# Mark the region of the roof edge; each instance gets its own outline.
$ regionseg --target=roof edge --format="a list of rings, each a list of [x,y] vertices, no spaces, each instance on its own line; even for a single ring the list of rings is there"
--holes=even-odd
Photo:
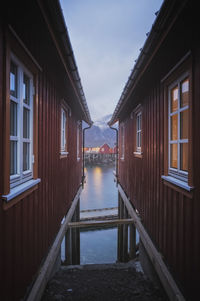
[[[84,121],[90,125],[94,124],[93,123],[86,100],[81,81],[78,70],[71,43],[67,27],[65,21],[61,5],[59,0],[45,1],[37,0],[42,12],[44,18],[47,12],[44,8],[44,2],[50,12],[51,16],[55,20],[54,25],[50,24],[54,31],[54,36],[59,35],[60,41],[59,45],[61,52],[65,54],[64,60],[67,61],[67,65],[69,66],[67,71],[73,86],[76,95],[84,116]]]
[[[144,43],[144,46],[140,49],[141,53],[140,53],[132,71],[126,83],[122,93],[111,118],[107,125],[111,126],[119,120],[119,115],[127,101],[134,89],[140,76],[145,68],[150,64],[156,53],[156,51],[149,59],[149,50],[151,49],[159,43],[160,35],[164,26],[166,25],[174,6],[178,1],[170,0],[164,0],[159,10],[156,14],[156,18],[152,25],[150,32],[147,34],[147,38]],[[187,1],[188,0],[179,1],[180,7],[178,13],[176,10],[176,15],[177,17],[184,6]],[[175,20],[173,20],[174,22],[170,24],[170,28],[174,24]]]

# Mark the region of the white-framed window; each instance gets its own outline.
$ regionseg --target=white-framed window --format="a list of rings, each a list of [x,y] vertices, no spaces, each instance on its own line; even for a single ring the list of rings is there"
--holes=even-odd
[[[121,159],[124,160],[125,154],[125,132],[124,123],[122,123],[121,126]]]
[[[136,152],[141,153],[141,143],[142,135],[141,137],[142,129],[142,113],[140,110],[137,114],[136,112]]]
[[[67,154],[67,114],[66,110],[62,107],[61,108],[61,151],[60,149],[61,154]]]
[[[168,93],[168,157],[168,171],[169,175],[175,177],[180,180],[187,182],[188,180],[188,146],[189,112],[189,77],[187,73],[186,73],[177,80],[171,85],[169,86]]]
[[[10,74],[10,188],[14,187],[32,178],[33,176],[33,170],[32,166],[34,158],[33,157],[33,95],[34,91],[33,84],[33,76],[17,58],[13,55],[11,55]]]
[[[79,121],[77,121],[77,159],[79,162],[80,158],[80,136],[81,122]]]

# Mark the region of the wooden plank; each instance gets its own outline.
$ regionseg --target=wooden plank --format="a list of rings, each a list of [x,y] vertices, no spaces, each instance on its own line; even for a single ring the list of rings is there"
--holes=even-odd
[[[93,221],[94,220],[90,221],[72,222],[68,223],[68,226],[71,228],[82,228],[89,227],[104,226],[111,225],[111,226],[115,225],[124,224],[130,224],[134,222],[133,219],[116,219],[114,220],[109,220],[101,221],[103,220]]]
[[[134,259],[136,256],[136,229],[134,224],[131,224],[129,227],[129,232],[130,230],[129,236],[130,246],[129,255],[130,259]]]
[[[36,301],[41,299],[43,292],[51,274],[56,260],[59,253],[61,244],[68,227],[69,221],[70,221],[72,217],[77,204],[82,190],[82,187],[80,187],[77,193],[67,214],[65,220],[60,229],[53,244],[43,265],[33,286],[29,295],[27,299],[27,301]]]
[[[127,197],[119,183],[118,185],[118,189],[125,204],[129,213],[129,214],[134,221],[134,223],[138,231],[143,244],[150,259],[156,271],[165,290],[170,300],[173,301],[175,300],[184,301],[185,299],[182,294],[175,282],[172,276],[166,266],[160,254],[155,247],[153,243],[145,229]]]

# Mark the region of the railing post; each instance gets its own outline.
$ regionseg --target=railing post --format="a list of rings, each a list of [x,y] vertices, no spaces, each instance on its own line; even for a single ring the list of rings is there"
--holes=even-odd
[[[136,256],[136,228],[134,224],[130,224],[129,227],[130,227],[129,230],[129,255],[130,259],[134,259]]]
[[[118,225],[118,235],[117,252],[117,260],[118,262],[122,262],[122,253],[123,237],[123,225]],[[118,218],[121,219],[122,219],[122,212],[123,214],[122,207],[123,203],[122,202],[120,194],[118,192]]]

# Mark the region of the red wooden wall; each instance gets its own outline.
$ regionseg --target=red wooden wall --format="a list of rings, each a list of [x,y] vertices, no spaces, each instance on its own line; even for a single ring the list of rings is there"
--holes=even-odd
[[[42,180],[38,185],[38,189],[5,211],[3,208],[3,202],[1,197],[3,193],[3,134],[5,130],[3,127],[5,99],[3,92],[4,75],[3,70],[5,56],[3,34],[3,27],[0,22],[0,169],[1,173],[0,180],[0,278],[1,285],[0,300],[19,300],[24,297],[36,275],[60,227],[62,219],[67,212],[81,182],[82,162],[82,158],[77,162],[77,122],[80,118],[79,107],[74,107],[74,93],[70,85],[69,79],[65,72],[57,53],[51,40],[46,26],[39,12],[29,15],[27,10],[24,18],[31,19],[26,23],[30,25],[29,32],[24,26],[19,12],[19,20],[12,18],[12,26],[23,41],[26,46],[39,63],[42,69],[38,76],[38,177]],[[68,119],[68,149],[69,155],[65,158],[60,159],[60,131],[61,99],[66,98],[72,108],[71,115]],[[36,2],[28,2],[29,10],[37,10]],[[38,26],[41,31],[36,31]],[[82,142],[81,140],[80,147],[80,154]],[[35,20],[34,24],[31,18]]]
[[[125,160],[119,159],[119,181],[125,191],[130,198],[135,208],[139,211],[143,223],[148,233],[158,249],[172,274],[188,300],[195,300],[198,294],[200,262],[200,157],[200,124],[199,120],[200,114],[200,44],[197,37],[197,24],[188,24],[191,20],[185,16],[190,13],[184,10],[184,15],[177,23],[163,43],[152,64],[146,72],[140,82],[138,87],[134,92],[135,94],[131,96],[123,115],[120,116],[120,126],[124,122],[125,134]],[[163,184],[161,177],[164,173],[164,89],[161,80],[178,62],[188,50],[191,50],[192,64],[192,85],[193,101],[192,130],[193,152],[189,154],[192,157],[193,165],[194,190],[191,198],[178,191]],[[134,119],[131,118],[131,112],[138,102],[142,104],[142,146],[143,158],[136,158],[133,153],[135,150],[135,134]],[[121,138],[119,134],[119,146],[121,143]],[[179,35],[182,31],[183,35]]]

